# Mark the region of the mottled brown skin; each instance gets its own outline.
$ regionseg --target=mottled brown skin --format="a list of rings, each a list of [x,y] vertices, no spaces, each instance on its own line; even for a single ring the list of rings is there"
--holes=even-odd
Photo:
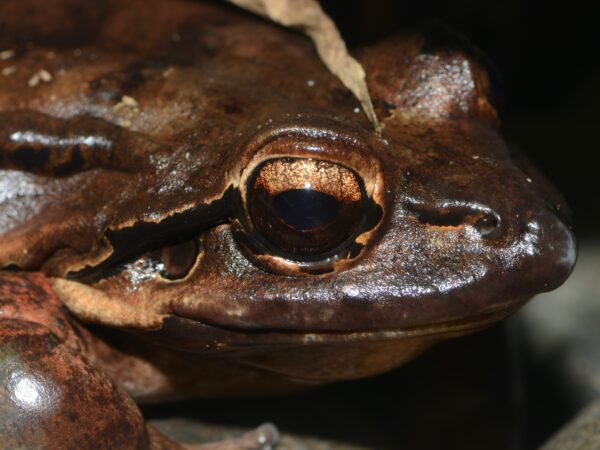
[[[520,155],[512,154],[501,136],[489,75],[476,52],[440,28],[393,37],[359,54],[384,132],[376,135],[351,94],[321,65],[309,40],[223,5],[180,0],[158,1],[7,0],[0,3],[0,49],[15,50],[0,66],[0,70],[15,66],[0,76],[0,269],[0,400],[0,440],[12,447],[55,448],[181,448],[146,426],[134,402],[154,402],[176,398],[287,392],[316,384],[368,376],[399,366],[439,340],[478,330],[508,315],[536,293],[556,288],[567,278],[575,261],[575,241],[567,223],[568,209],[555,189]],[[370,210],[361,231],[330,259],[307,262],[266,250],[257,238],[246,202],[254,169],[272,157],[314,158],[343,166],[360,178]],[[188,274],[173,281],[160,277],[146,252],[183,234],[201,250]],[[219,444],[218,449],[259,448],[275,438],[268,426],[237,441]]]

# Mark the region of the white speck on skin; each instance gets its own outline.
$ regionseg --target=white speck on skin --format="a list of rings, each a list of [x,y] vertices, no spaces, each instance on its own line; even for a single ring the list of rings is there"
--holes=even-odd
[[[1,61],[5,61],[14,57],[15,55],[15,51],[10,49],[6,50],[0,51],[0,59]]]
[[[136,107],[138,104],[136,100],[132,97],[131,96],[123,95],[121,99],[121,101],[124,105],[132,107]]]
[[[316,83],[315,82],[314,80],[310,79],[308,80],[307,81],[307,85],[310,87],[314,87]]]
[[[131,96],[123,95],[120,100],[113,108],[115,112],[117,112],[123,109],[128,108],[130,112],[132,112],[135,114],[139,114],[140,112],[137,101]]]
[[[40,78],[39,73],[35,73],[28,81],[28,86],[31,87],[36,87],[40,82]]]
[[[472,157],[474,160],[477,160],[481,157],[479,155],[475,155]]]
[[[532,179],[528,177],[527,179],[526,177],[526,179],[528,183],[532,183]]]
[[[2,69],[2,72],[1,72],[3,76],[9,76],[13,74],[17,71],[17,67],[15,66],[9,66]]]
[[[175,70],[176,69],[172,66],[170,66],[165,70],[163,71],[162,76],[165,78],[169,77]]]
[[[354,113],[356,114],[360,113],[360,109],[359,107],[355,107],[353,110]]]
[[[36,87],[40,82],[44,82],[48,83],[52,81],[53,77],[51,73],[44,69],[41,69],[32,76],[28,81],[28,86],[31,87]]]
[[[44,69],[41,69],[38,73],[41,81],[45,82],[47,83],[52,81],[53,77],[51,73]]]

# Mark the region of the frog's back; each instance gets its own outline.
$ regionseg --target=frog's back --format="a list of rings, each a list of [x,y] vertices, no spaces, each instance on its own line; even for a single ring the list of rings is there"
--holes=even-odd
[[[170,140],[192,128],[196,135],[234,136],[248,120],[283,111],[293,114],[290,104],[301,110],[303,106],[335,108],[336,103],[351,103],[351,97],[317,60],[309,41],[249,16],[232,7],[181,0],[166,2],[158,0],[121,2],[115,1],[97,1],[81,7],[80,2],[68,0],[54,2],[52,8],[46,7],[46,2],[29,0],[30,8],[24,7],[21,1],[10,1],[0,3],[1,48],[15,53],[1,65],[5,74],[0,85],[0,111],[30,110],[56,118],[68,119],[78,115],[88,115],[158,140]],[[282,76],[284,72],[293,73],[293,77]]]

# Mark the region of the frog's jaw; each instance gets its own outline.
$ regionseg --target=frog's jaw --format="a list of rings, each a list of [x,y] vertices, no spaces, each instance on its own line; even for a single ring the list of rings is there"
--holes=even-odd
[[[330,332],[291,332],[267,330],[257,331],[234,330],[205,324],[197,321],[175,316],[167,316],[161,329],[143,335],[157,344],[177,350],[206,354],[218,354],[235,364],[267,372],[279,378],[298,384],[318,384],[363,378],[379,374],[400,366],[414,358],[439,341],[472,333],[487,327],[501,319],[518,307],[521,303],[512,310],[500,311],[467,321],[452,323],[433,324],[426,328],[397,330]]]

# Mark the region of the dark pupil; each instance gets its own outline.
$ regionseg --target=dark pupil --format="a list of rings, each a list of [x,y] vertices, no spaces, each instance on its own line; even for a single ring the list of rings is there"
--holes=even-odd
[[[344,251],[359,230],[365,215],[362,180],[349,169],[333,163],[308,159],[281,158],[270,160],[258,167],[255,176],[251,179],[247,202],[249,214],[253,224],[254,236],[272,253],[288,258],[306,261],[314,261],[329,257]]]
[[[333,221],[339,213],[339,203],[334,197],[318,191],[307,188],[305,189],[294,189],[286,191],[275,196],[272,201],[273,208],[280,219],[298,230],[306,230],[321,227]]]

